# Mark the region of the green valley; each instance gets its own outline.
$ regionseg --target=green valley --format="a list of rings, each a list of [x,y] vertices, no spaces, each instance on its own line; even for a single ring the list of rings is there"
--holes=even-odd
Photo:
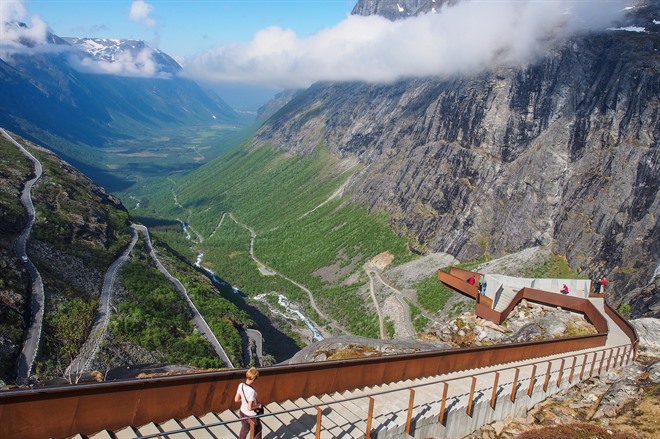
[[[249,297],[264,293],[281,293],[303,308],[305,314],[330,334],[338,334],[338,328],[356,335],[378,338],[378,319],[372,303],[362,289],[368,280],[361,267],[377,254],[387,251],[394,255],[394,265],[413,259],[405,237],[399,237],[392,231],[384,214],[372,212],[357,204],[348,204],[338,194],[343,185],[360,167],[349,161],[341,161],[320,147],[315,153],[302,158],[266,147],[252,150],[241,147],[188,175],[161,182],[157,191],[150,190],[148,195],[135,194],[141,207],[130,213],[146,224],[154,234],[193,261],[197,254],[203,253],[202,265]],[[276,273],[260,271],[250,254],[251,232],[255,234],[253,252],[257,260]],[[302,284],[311,291],[322,316],[312,306],[306,292],[291,281]],[[190,235],[187,240],[176,220],[186,222]]]

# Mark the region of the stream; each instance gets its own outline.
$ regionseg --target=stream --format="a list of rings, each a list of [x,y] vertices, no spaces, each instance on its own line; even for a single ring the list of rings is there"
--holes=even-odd
[[[324,340],[324,338],[318,329],[314,325],[312,321],[304,315],[293,305],[292,305],[287,297],[280,293],[276,293],[278,297],[278,304],[286,310],[283,312],[279,309],[272,307],[265,299],[269,293],[263,293],[254,297],[254,299],[263,302],[273,314],[279,315],[289,320],[298,320],[303,322],[309,329],[312,333],[312,342]]]
[[[278,292],[278,304],[286,310],[283,312],[279,309],[272,307],[264,298],[268,295],[264,293],[254,297],[254,299],[263,302],[273,314],[279,315],[289,320],[295,320],[302,321],[305,326],[312,332],[312,342],[324,340],[324,338],[320,331],[315,327],[313,322],[308,318],[296,307],[292,305],[287,297]],[[219,278],[213,271],[201,265],[205,253],[198,252],[194,265],[207,273],[211,278],[214,283],[221,285],[227,284]],[[188,231],[186,223],[178,219],[181,224],[183,230],[186,234],[188,240],[192,239]],[[235,294],[240,294],[240,290],[236,287],[232,285],[232,289]]]

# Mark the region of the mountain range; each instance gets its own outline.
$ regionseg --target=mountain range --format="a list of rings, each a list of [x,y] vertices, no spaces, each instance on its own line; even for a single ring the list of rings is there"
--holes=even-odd
[[[207,305],[228,315],[222,331],[239,358],[238,327],[257,326],[279,341],[266,347],[280,361],[305,340],[306,329],[268,311],[269,306],[279,310],[278,293],[295,302],[325,336],[347,333],[378,338],[379,315],[368,291],[370,265],[377,254],[392,258],[394,266],[444,253],[463,261],[480,262],[532,248],[547,256],[525,275],[551,276],[556,265],[569,267],[572,276],[609,279],[609,298],[617,308],[625,304],[633,317],[660,316],[660,232],[658,227],[660,174],[658,146],[660,95],[660,8],[657,1],[639,2],[616,28],[575,36],[554,46],[538,60],[524,65],[496,66],[480,73],[402,80],[384,85],[359,82],[317,83],[306,89],[281,93],[259,112],[264,121],[254,131],[245,129],[251,123],[197,83],[177,76],[181,68],[171,57],[138,41],[50,37],[51,49],[40,53],[15,53],[0,60],[0,125],[50,149],[122,198],[124,204],[90,183],[88,192],[105,194],[99,204],[116,206],[114,216],[122,218],[122,236],[111,238],[78,224],[98,215],[57,214],[59,194],[73,194],[79,180],[40,199],[47,220],[31,251],[50,272],[56,302],[73,304],[89,318],[92,303],[96,295],[56,275],[72,272],[48,262],[55,253],[58,227],[83,246],[73,257],[84,260],[86,246],[103,247],[94,280],[128,240],[128,216],[149,226],[175,266],[211,291],[217,287],[190,266],[194,263],[222,278],[221,305]],[[419,300],[416,321],[424,331],[423,311],[443,318],[465,310],[459,300],[439,290],[434,268],[402,289],[412,290]],[[440,10],[440,0],[359,0],[352,14],[378,14],[392,20]],[[144,347],[153,341],[135,339],[113,345],[127,363],[166,357]],[[0,305],[7,322],[20,323],[25,313],[25,293],[12,289]],[[61,358],[55,334],[64,314],[61,307],[49,323],[53,329],[42,369],[52,374]],[[156,73],[156,79],[123,70],[122,76],[94,69],[118,69],[123,59]],[[5,283],[19,284],[22,275],[7,246],[3,263],[13,267]],[[6,220],[8,243],[26,219],[19,212]],[[14,330],[3,346],[3,354],[15,359],[20,332]],[[141,253],[128,277],[149,272]],[[69,165],[53,161],[52,168],[74,174]],[[18,178],[6,184],[14,195],[22,185]],[[2,178],[31,173],[23,165]],[[133,323],[125,319],[123,329],[135,336]],[[7,213],[21,210],[7,200]],[[123,311],[138,316],[138,307]]]
[[[197,136],[200,131],[233,132],[249,123],[249,119],[233,110],[214,93],[203,88],[193,81],[177,76],[182,68],[174,59],[140,41],[115,39],[63,38],[49,33],[48,44],[38,49],[29,47],[7,54],[0,59],[0,124],[10,130],[47,145],[65,159],[110,189],[116,190],[126,186],[130,176],[158,173],[158,169],[149,171],[155,157],[163,157],[163,149],[171,160],[159,159],[168,166],[188,170],[198,164],[187,151],[173,153],[171,149],[184,149],[179,135],[185,132],[183,139]],[[137,147],[147,160],[131,155]],[[220,153],[212,150],[207,152],[211,158]],[[135,162],[131,168],[123,169],[128,161]]]
[[[252,139],[252,148],[268,145],[303,157],[322,147],[338,157],[355,159],[363,166],[352,176],[345,190],[348,200],[368,207],[370,212],[386,212],[393,229],[413,237],[422,252],[443,251],[467,260],[486,254],[497,257],[537,245],[549,246],[585,277],[611,279],[616,300],[624,298],[636,304],[629,291],[648,284],[657,275],[660,258],[660,232],[657,221],[659,213],[660,157],[658,150],[660,93],[659,59],[660,29],[658,2],[642,2],[629,10],[624,22],[611,29],[574,37],[555,47],[540,60],[523,66],[497,67],[483,73],[442,78],[403,80],[393,84],[319,83],[302,92],[263,124]],[[359,1],[353,12],[363,14],[382,13],[394,19],[431,9],[433,1]]]

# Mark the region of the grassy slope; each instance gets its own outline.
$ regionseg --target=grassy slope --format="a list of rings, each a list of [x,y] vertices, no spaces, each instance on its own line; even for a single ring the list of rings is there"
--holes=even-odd
[[[359,272],[367,260],[386,250],[394,254],[397,264],[413,257],[408,250],[406,240],[395,235],[389,227],[384,215],[368,212],[361,206],[334,199],[307,215],[303,215],[327,200],[357,169],[344,170],[337,159],[321,148],[314,154],[304,157],[294,156],[266,147],[252,151],[239,147],[220,161],[215,161],[180,181],[162,185],[159,192],[144,200],[144,209],[135,212],[137,216],[186,220],[205,240],[189,245],[205,254],[205,265],[249,295],[272,291],[281,292],[306,305],[306,294],[278,276],[262,276],[249,256],[249,232],[226,217],[221,228],[217,227],[224,212],[231,212],[238,221],[253,228],[256,233],[255,254],[264,264],[309,287],[322,310],[352,333],[377,337],[377,318],[370,303],[357,294],[358,285],[341,285],[350,273],[346,273],[330,282],[312,274],[320,268],[327,267],[340,260],[352,261],[351,272]],[[161,236],[178,248],[185,243],[171,231]],[[182,207],[174,206],[174,193]],[[305,309],[310,316],[318,318],[310,308]]]

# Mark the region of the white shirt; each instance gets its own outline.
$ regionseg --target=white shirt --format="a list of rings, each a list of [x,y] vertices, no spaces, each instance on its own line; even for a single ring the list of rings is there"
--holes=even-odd
[[[257,394],[255,390],[250,386],[244,383],[240,383],[237,392],[240,396],[241,400],[241,406],[240,411],[248,416],[256,416],[256,412],[253,410],[249,410],[248,405],[248,401],[253,401],[253,406],[257,398]]]

